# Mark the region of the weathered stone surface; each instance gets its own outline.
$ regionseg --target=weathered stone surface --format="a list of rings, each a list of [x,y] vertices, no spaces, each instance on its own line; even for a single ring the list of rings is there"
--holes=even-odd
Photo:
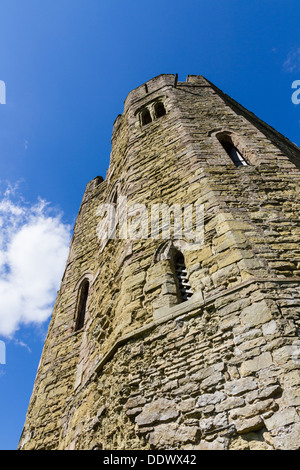
[[[300,150],[200,76],[189,76],[186,82],[178,82],[173,75],[162,74],[130,92],[124,103],[124,111],[114,122],[110,164],[105,181],[98,176],[87,185],[75,226],[70,251],[46,340],[19,448],[24,449],[103,449],[107,450],[172,449],[241,449],[254,450],[299,448],[299,360],[300,270],[299,253],[300,239],[299,216]],[[144,236],[151,220],[138,217],[140,204],[148,210],[155,204],[193,205],[204,204],[204,245],[197,249],[187,249],[187,240],[174,237],[172,232],[166,238]],[[127,215],[128,237],[100,238],[100,215],[102,204],[112,204],[122,216]],[[177,249],[184,255],[187,277],[194,296],[182,303],[174,261]],[[222,144],[222,137],[232,141],[250,165],[236,168]],[[79,310],[81,286],[84,281],[89,282],[84,325],[81,330],[76,329]],[[166,113],[157,117],[155,106],[163,102]],[[128,215],[120,201],[126,196],[128,203]],[[151,117],[148,123],[142,121],[147,108]],[[119,224],[116,228],[117,236],[125,229]],[[154,228],[158,236],[158,220]]]
[[[222,373],[220,372],[216,372],[202,381],[201,386],[202,389],[206,389],[212,386],[214,386],[223,381],[224,381],[224,377]]]
[[[275,396],[279,397],[283,389],[277,384],[275,385],[267,385],[261,389],[255,390],[254,391],[247,394],[247,400],[250,404],[251,403],[256,400],[261,400]]]
[[[250,377],[248,378],[242,378],[229,382],[226,383],[224,388],[229,395],[238,396],[238,395],[242,395],[257,388],[258,387],[257,380],[254,378]]]
[[[199,428],[194,426],[183,426],[176,423],[171,423],[169,424],[161,424],[156,427],[154,431],[150,433],[149,440],[150,445],[157,449],[163,449],[173,447],[177,445],[185,445],[196,442],[198,440],[200,433]]]
[[[237,432],[241,434],[250,432],[257,431],[263,427],[264,425],[262,418],[260,416],[256,416],[251,418],[245,419],[238,419],[235,423],[236,428]]]
[[[252,432],[248,433],[242,434],[236,438],[232,439],[229,446],[229,450],[257,450],[255,451],[262,450],[273,450],[273,447],[261,439],[262,439],[257,432]]]
[[[169,400],[161,398],[161,399],[156,400],[151,403],[144,406],[142,413],[135,418],[135,422],[140,426],[150,425],[157,422],[162,422],[170,420],[178,417],[179,413],[176,408],[173,402]]]
[[[241,367],[241,375],[243,376],[247,376],[259,370],[267,368],[272,365],[273,361],[271,354],[269,352],[265,352],[254,358],[244,362]]]
[[[209,394],[204,394],[199,397],[197,402],[197,406],[201,407],[209,405],[214,405],[217,403],[221,402],[221,401],[226,399],[226,396],[224,392],[218,392],[217,390],[217,392]]]
[[[224,413],[219,413],[214,416],[209,416],[211,417],[201,419],[200,422],[200,427],[202,434],[207,434],[217,430],[222,430],[228,427],[228,418],[227,413],[223,412]]]
[[[286,389],[282,395],[282,401],[285,406],[300,406],[300,392],[299,388],[293,388],[289,389]]]
[[[190,412],[194,410],[196,405],[196,399],[192,398],[182,401],[181,402],[179,406],[180,411],[184,412],[182,413]]]
[[[271,410],[277,409],[276,408],[276,403],[271,399],[267,400],[265,400],[259,401],[253,404],[244,406],[241,408],[236,408],[232,410],[229,412],[230,416],[234,419],[241,418],[248,418],[259,414],[263,414]]]
[[[297,369],[286,373],[283,378],[283,381],[286,388],[287,389],[294,386],[300,385],[300,370],[298,369]]]
[[[195,447],[192,447],[189,449],[194,450],[206,450],[210,451],[215,450],[221,451],[222,450],[227,450],[227,448],[228,444],[227,439],[221,438],[219,438],[212,441],[209,441],[201,440],[199,445]]]
[[[238,408],[244,405],[245,404],[245,400],[243,398],[237,397],[230,397],[225,400],[224,400],[220,403],[216,405],[216,411],[218,412],[227,411],[234,408]]]
[[[299,450],[300,434],[300,424],[296,423],[295,425],[290,426],[286,433],[283,433],[276,436],[273,441],[274,443],[275,448],[279,450]]]
[[[295,408],[290,407],[292,408],[286,408],[273,414],[270,418],[266,419],[265,418],[265,423],[268,430],[273,430],[279,427],[285,426],[294,423],[299,422],[300,420],[299,416],[295,409]]]
[[[265,301],[255,303],[251,306],[247,307],[242,311],[241,318],[244,324],[253,327],[267,322],[272,320],[272,315],[269,307]]]
[[[139,395],[134,397],[129,398],[129,400],[125,403],[125,407],[128,409],[136,408],[145,404],[146,402],[145,398]]]

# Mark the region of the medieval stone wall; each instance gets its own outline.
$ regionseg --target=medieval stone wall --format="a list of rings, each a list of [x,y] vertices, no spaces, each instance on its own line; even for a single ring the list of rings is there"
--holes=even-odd
[[[92,382],[82,389],[73,402],[64,418],[61,439],[61,448],[149,449],[298,449],[300,426],[297,410],[299,406],[299,342],[298,338],[300,295],[298,283],[280,281],[267,283],[257,281],[248,283],[223,295],[219,295],[202,305],[196,302],[189,312],[183,313],[179,307],[164,321],[157,321],[135,333],[116,349],[112,360],[102,364]],[[290,300],[299,307],[291,309]]]
[[[186,82],[177,82],[173,75],[161,75],[132,91],[125,100],[124,111],[114,122],[110,165],[104,182],[100,176],[87,185],[74,230],[69,257],[51,321],[20,444],[22,449],[142,449],[146,448],[197,449],[296,449],[299,444],[299,357],[299,283],[300,279],[299,180],[299,149],[228,97],[202,77],[190,75]],[[154,204],[193,204],[197,201],[204,206],[204,245],[198,249],[186,249],[186,239],[151,237],[99,240],[99,206],[108,203],[118,206],[121,196],[126,196],[128,205],[126,219],[129,226],[137,217],[137,204],[144,204],[148,208]],[[172,259],[172,245],[183,252],[193,295],[187,302],[180,303]],[[249,165],[236,168],[218,140],[225,133],[229,134],[242,153]],[[80,285],[85,278],[90,282],[84,329],[75,330]],[[166,114],[156,117],[154,107],[162,101]],[[142,124],[147,111],[153,121]],[[150,221],[142,219],[141,228]]]

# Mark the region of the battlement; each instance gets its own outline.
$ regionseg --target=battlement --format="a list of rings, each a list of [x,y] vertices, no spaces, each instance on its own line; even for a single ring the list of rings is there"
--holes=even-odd
[[[173,87],[176,79],[176,75],[170,74],[162,74],[158,76],[151,79],[133,90],[129,92],[124,102],[124,109],[125,113],[129,106],[135,105],[138,102],[146,97],[148,98],[152,93],[156,92],[161,89],[167,87]]]
[[[206,86],[209,84],[204,77],[200,75],[188,75],[185,82],[178,82],[178,74],[161,74],[149,80],[143,84],[131,91],[130,91],[125,100],[124,105],[124,109],[125,113],[129,106],[135,105],[143,99],[151,97],[151,94],[156,93],[161,90],[167,87],[171,88],[182,85]]]

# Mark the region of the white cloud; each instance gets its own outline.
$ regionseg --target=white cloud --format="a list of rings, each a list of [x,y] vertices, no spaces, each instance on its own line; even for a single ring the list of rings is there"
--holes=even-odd
[[[71,233],[70,226],[64,223],[60,214],[54,214],[49,204],[42,200],[33,205],[29,205],[21,199],[15,200],[13,196],[14,191],[10,189],[5,191],[0,202],[0,334],[10,338],[22,324],[41,323],[48,319],[51,314],[53,306],[63,273],[67,256]]]
[[[289,52],[285,61],[283,65],[284,70],[287,72],[291,73],[300,72],[300,47],[295,49],[294,49]]]

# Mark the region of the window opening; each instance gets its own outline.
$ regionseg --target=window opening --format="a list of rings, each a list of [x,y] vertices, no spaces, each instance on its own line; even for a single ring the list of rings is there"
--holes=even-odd
[[[150,113],[148,109],[146,109],[142,112],[141,117],[142,121],[142,125],[145,125],[153,121],[152,120]]]
[[[162,102],[158,102],[155,106],[155,112],[156,118],[159,118],[165,115],[166,113],[166,111],[163,103]]]
[[[79,294],[78,306],[77,307],[77,314],[75,331],[77,331],[83,328],[85,320],[86,309],[88,294],[89,288],[89,284],[88,280],[84,280],[81,286]]]
[[[193,293],[188,278],[187,271],[183,255],[181,253],[177,253],[175,256],[174,261],[175,271],[179,285],[179,289],[182,301],[185,301],[192,297]]]
[[[243,157],[242,155],[237,148],[237,146],[236,148],[229,137],[228,139],[220,140],[220,142],[223,147],[232,160],[236,167],[242,166],[246,166],[248,165],[246,161]]]

